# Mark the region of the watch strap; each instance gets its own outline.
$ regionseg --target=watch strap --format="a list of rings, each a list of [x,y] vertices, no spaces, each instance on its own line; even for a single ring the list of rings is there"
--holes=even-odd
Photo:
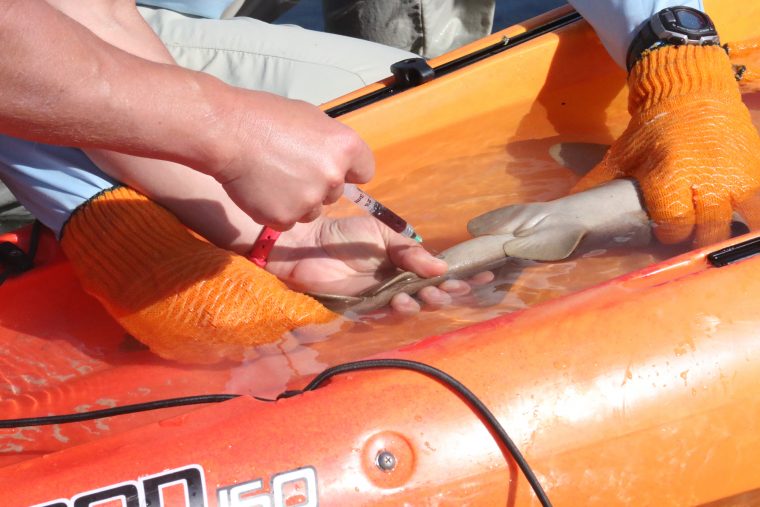
[[[628,73],[636,62],[646,50],[653,49],[660,46],[665,45],[665,41],[660,40],[651,27],[650,20],[647,20],[634,38],[629,47],[626,59],[626,66]]]

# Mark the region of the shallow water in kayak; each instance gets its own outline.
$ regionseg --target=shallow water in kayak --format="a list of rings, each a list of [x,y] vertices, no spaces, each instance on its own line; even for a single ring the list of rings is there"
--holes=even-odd
[[[613,249],[589,251],[561,263],[510,262],[497,272],[497,279],[449,307],[401,319],[382,311],[356,320],[342,319],[318,329],[304,329],[286,336],[281,343],[256,350],[247,362],[209,366],[184,365],[159,358],[122,331],[93,298],[84,297],[72,272],[64,265],[32,271],[19,280],[0,307],[0,412],[7,418],[78,412],[173,397],[213,393],[233,393],[273,396],[287,388],[302,388],[306,378],[333,365],[412,346],[425,339],[564,296],[646,266],[679,253],[677,249],[620,247]],[[409,139],[399,134],[399,140],[376,148],[378,166],[376,179],[365,189],[414,224],[425,239],[425,246],[435,252],[467,239],[466,222],[475,215],[509,204],[548,200],[564,196],[582,172],[591,166],[628,123],[622,79],[619,87],[597,102],[603,113],[592,118],[588,107],[599,93],[598,89],[561,91],[577,98],[579,105],[569,104],[562,112],[575,107],[576,115],[568,118],[545,106],[558,95],[541,96],[536,103],[513,104],[511,110],[498,110]],[[183,407],[72,424],[0,430],[0,466],[32,458],[162,420],[198,407]],[[744,99],[760,127],[760,81],[743,83]],[[357,213],[349,203],[332,207],[330,214],[341,216]],[[750,53],[755,68],[760,68],[760,51]]]
[[[316,328],[299,330],[286,338],[283,343],[263,349],[263,355],[233,370],[228,387],[236,391],[270,395],[301,385],[301,377],[317,373],[330,366],[363,358],[413,344],[426,337],[437,335],[519,310],[590,287],[686,251],[689,246],[665,247],[654,244],[644,247],[625,246],[587,251],[560,262],[538,262],[513,260],[497,271],[494,282],[475,288],[471,294],[456,300],[452,306],[404,318],[398,317],[386,310]],[[478,146],[473,146],[473,138],[467,135],[453,136],[444,130],[415,149],[406,150],[410,155],[403,160],[405,171],[394,170],[389,177],[383,177],[385,163],[382,151],[378,153],[378,179],[366,190],[411,222],[425,239],[424,246],[434,253],[467,239],[466,224],[469,219],[491,209],[510,204],[550,200],[565,195],[578,176],[593,166],[604,152],[604,145],[592,143],[563,143],[560,136],[504,143],[496,133],[489,140],[487,120],[478,124]],[[754,123],[760,127],[760,82],[744,84],[744,99],[751,109]],[[357,213],[350,204],[341,203],[330,209],[331,216],[349,216]],[[612,126],[610,134],[616,136],[622,131],[628,118],[622,117],[620,124]],[[443,159],[426,165],[417,161],[435,159],[438,151]],[[564,146],[571,155],[564,160],[557,156]],[[444,154],[458,152],[464,155],[449,157]]]

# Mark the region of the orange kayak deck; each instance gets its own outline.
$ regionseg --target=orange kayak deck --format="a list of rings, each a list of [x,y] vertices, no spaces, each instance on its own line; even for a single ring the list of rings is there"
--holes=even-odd
[[[715,268],[705,255],[757,237],[754,233],[697,251],[607,251],[562,263],[523,265],[505,290],[492,290],[485,302],[401,320],[388,316],[330,331],[324,336],[295,335],[243,364],[198,367],[161,360],[133,340],[82,290],[51,236],[43,235],[34,269],[0,286],[0,411],[4,419],[79,412],[179,396],[218,393],[271,396],[284,389],[299,387],[326,366],[369,356],[419,361],[442,369],[471,389],[500,420],[556,505],[626,504],[647,505],[730,505],[760,497],[754,461],[760,450],[755,421],[760,414],[759,263],[752,249],[737,262]],[[0,488],[6,506],[142,505],[159,498],[166,505],[484,505],[537,505],[523,474],[470,407],[450,389],[427,376],[408,371],[384,370],[342,374],[317,390],[269,404],[244,396],[219,404],[166,409],[63,425],[0,429]],[[553,199],[566,192],[578,175],[552,158],[551,148],[567,143],[609,144],[626,126],[624,74],[612,64],[587,24],[577,22],[449,75],[346,115],[343,119],[362,134],[378,155],[378,176],[366,189],[415,224],[433,250],[466,239],[465,224],[470,217],[506,203]],[[760,7],[746,7],[741,16],[715,1],[707,7],[728,42],[756,37]],[[435,66],[541,23],[536,19],[431,62]],[[749,84],[743,94],[756,120],[760,119],[760,92]],[[395,467],[385,472],[375,463],[381,451],[394,455]],[[26,249],[28,238],[21,232],[1,237]],[[352,213],[350,207],[336,207],[335,215]]]

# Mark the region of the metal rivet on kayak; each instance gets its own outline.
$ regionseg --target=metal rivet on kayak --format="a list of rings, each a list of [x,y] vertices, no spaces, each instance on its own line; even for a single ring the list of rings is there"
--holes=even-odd
[[[380,431],[368,437],[361,447],[360,464],[361,470],[374,486],[381,488],[399,488],[408,483],[417,466],[417,457],[418,453],[410,441],[403,434],[392,431]]]
[[[396,466],[397,461],[395,456],[391,453],[386,450],[383,450],[377,454],[375,462],[378,468],[385,472],[390,472],[394,470]]]

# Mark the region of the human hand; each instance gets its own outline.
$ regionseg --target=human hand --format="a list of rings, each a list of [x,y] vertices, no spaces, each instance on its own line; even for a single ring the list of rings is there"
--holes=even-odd
[[[316,222],[300,225],[280,237],[269,257],[266,269],[296,290],[307,292],[343,295],[355,295],[394,274],[398,269],[411,271],[422,277],[433,277],[445,273],[447,266],[445,262],[434,257],[418,243],[394,232],[371,217],[357,217],[338,219],[324,217]],[[450,304],[453,297],[467,294],[470,290],[469,282],[457,280],[446,280],[437,287],[425,287],[416,294],[427,307],[438,307]],[[391,309],[401,314],[412,314],[420,311],[420,304],[406,293],[395,294],[390,303]],[[490,273],[480,274],[474,282],[485,281]]]
[[[322,205],[333,203],[342,196],[344,183],[366,183],[374,175],[374,158],[369,148],[356,132],[306,102],[292,100],[261,92],[245,92],[247,101],[235,105],[233,114],[237,116],[237,136],[231,136],[235,155],[220,169],[210,172],[222,185],[232,200],[255,221],[279,230],[287,230],[297,222],[311,222],[321,214]]]
[[[663,243],[670,244],[685,241],[693,235],[695,245],[704,245],[728,238],[733,210],[739,212],[751,229],[760,226],[760,138],[742,101],[730,62],[724,50],[717,46],[662,47],[646,54],[633,68],[629,77],[629,108],[632,118],[625,132],[612,146],[600,164],[579,181],[573,191],[578,192],[615,178],[633,177],[639,182],[648,212],[655,225],[654,234]]]
[[[213,363],[225,359],[240,360],[257,347],[281,341],[285,333],[309,325],[332,322],[337,316],[310,297],[288,289],[284,283],[243,257],[202,240],[192,233],[167,210],[128,187],[115,187],[97,195],[77,209],[66,223],[62,234],[61,245],[84,289],[101,302],[110,315],[133,336],[150,347],[153,352],[165,358],[190,363]],[[143,230],[139,236],[132,233],[137,229]],[[109,234],[102,235],[105,226]]]

